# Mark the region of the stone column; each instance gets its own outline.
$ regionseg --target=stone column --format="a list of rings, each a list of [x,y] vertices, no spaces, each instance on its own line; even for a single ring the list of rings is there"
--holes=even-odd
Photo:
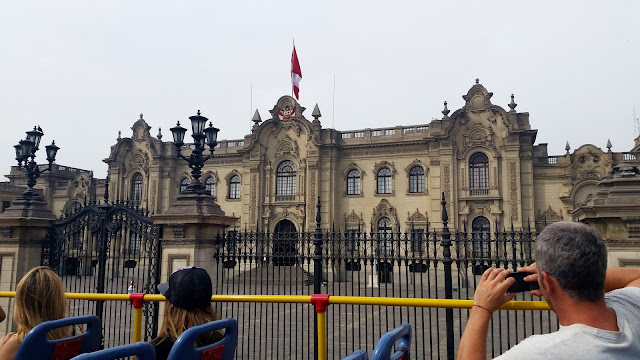
[[[184,266],[196,266],[206,269],[212,280],[214,294],[221,294],[222,289],[223,269],[221,261],[216,261],[214,257],[217,250],[216,237],[223,234],[225,228],[237,222],[237,217],[226,216],[210,195],[196,194],[182,194],[177,197],[176,202],[172,204],[166,213],[152,216],[154,223],[162,227],[160,243],[162,251],[161,270],[161,282],[166,282],[173,271]]]
[[[38,198],[34,199],[26,199],[18,198],[0,216],[0,291],[15,291],[17,283],[32,268],[40,265],[42,244],[55,218],[44,200]],[[0,304],[7,314],[6,320],[0,324],[0,335],[4,335],[9,331],[13,331],[13,298],[0,298]]]

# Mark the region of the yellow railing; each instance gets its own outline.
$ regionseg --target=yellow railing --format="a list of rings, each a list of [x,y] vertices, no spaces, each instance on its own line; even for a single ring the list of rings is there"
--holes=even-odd
[[[417,307],[452,308],[458,308],[467,309],[472,307],[473,300],[420,299],[410,298],[370,297],[338,296],[333,296],[326,294],[318,294],[309,296],[297,295],[216,295],[212,296],[212,301],[219,302],[243,302],[266,303],[305,303],[315,305],[318,323],[318,359],[326,360],[326,312],[329,305],[336,304],[371,305]],[[66,293],[67,299],[95,300],[131,301],[134,308],[134,321],[133,342],[142,341],[142,309],[146,301],[166,301],[165,297],[161,295],[143,294],[139,293],[131,294],[107,294],[85,293]],[[509,301],[500,308],[507,310],[550,310],[549,305],[543,301]],[[0,297],[15,297],[15,292],[0,292]]]

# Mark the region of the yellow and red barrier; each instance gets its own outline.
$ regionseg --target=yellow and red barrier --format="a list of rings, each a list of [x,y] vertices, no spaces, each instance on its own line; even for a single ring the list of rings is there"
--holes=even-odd
[[[245,302],[268,303],[305,303],[314,305],[317,313],[318,333],[318,359],[326,360],[326,313],[329,305],[336,304],[370,305],[391,306],[420,307],[453,308],[472,308],[473,300],[424,299],[408,298],[373,297],[335,296],[328,294],[315,294],[310,296],[300,295],[213,295],[211,301],[220,302]],[[134,321],[133,342],[142,341],[142,309],[146,301],[166,301],[165,297],[161,295],[137,293],[129,294],[66,293],[67,299],[97,300],[130,301],[134,308]],[[543,301],[509,301],[500,308],[507,310],[550,310],[549,305]],[[15,297],[15,292],[0,292],[0,297]]]

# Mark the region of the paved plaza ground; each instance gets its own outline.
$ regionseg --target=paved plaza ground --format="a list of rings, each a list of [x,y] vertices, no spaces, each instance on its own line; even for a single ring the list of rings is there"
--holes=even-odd
[[[362,349],[370,353],[381,335],[404,322],[411,323],[413,330],[413,338],[411,348],[413,358],[446,358],[445,309],[354,305],[330,305],[327,312],[327,342],[329,359],[340,359],[356,349]],[[233,317],[239,321],[239,338],[236,359],[313,359],[314,349],[314,308],[308,304],[224,303],[218,306],[223,317]],[[371,273],[366,274],[362,271],[346,277],[329,272],[326,276],[326,285],[322,287],[323,292],[336,295],[373,296],[413,298],[444,298],[444,277],[442,271],[426,274],[396,274],[392,283],[371,286]],[[250,267],[228,271],[222,275],[220,293],[229,294],[275,294],[310,295],[314,289],[310,281],[308,268],[269,265]],[[558,328],[554,313],[537,311],[500,311],[494,315],[489,334],[488,347],[491,356],[496,356],[531,334],[545,333]],[[104,307],[105,346],[110,347],[132,342],[133,312],[130,302],[106,301]],[[92,276],[73,277],[63,278],[69,292],[95,292],[96,279]],[[95,302],[80,300],[70,300],[70,316],[95,313]],[[473,275],[469,274],[467,279],[470,287],[461,287],[458,279],[454,278],[454,298],[471,299],[473,295]],[[467,310],[453,309],[456,346],[468,315]],[[118,289],[125,294],[129,278],[107,279],[107,289]],[[525,300],[524,295],[519,295],[517,300]],[[339,276],[345,281],[337,281]]]

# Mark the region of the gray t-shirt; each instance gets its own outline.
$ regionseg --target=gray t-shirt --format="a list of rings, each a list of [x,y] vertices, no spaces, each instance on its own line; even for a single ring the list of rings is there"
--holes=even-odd
[[[543,335],[535,335],[526,339],[497,358],[501,360],[516,359],[640,359],[640,288],[636,287],[621,288],[605,294],[605,303],[615,311],[620,331],[616,332],[599,329],[581,324],[575,324],[568,326],[561,326],[557,332]]]

